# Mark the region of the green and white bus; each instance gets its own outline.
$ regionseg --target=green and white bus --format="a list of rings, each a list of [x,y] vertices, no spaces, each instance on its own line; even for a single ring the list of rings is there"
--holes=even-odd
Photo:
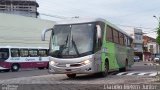
[[[51,35],[49,49],[50,60],[49,65],[49,73],[58,74],[66,74],[69,78],[73,78],[76,77],[76,74],[84,74],[99,73],[103,76],[107,76],[108,72],[111,71],[115,70],[126,71],[126,68],[131,66],[133,63],[133,52],[132,43],[133,39],[126,33],[114,25],[101,18],[91,19],[84,19],[76,18],[74,19],[61,21],[56,23],[53,28],[47,29],[42,32],[42,39],[44,42],[46,32],[51,31]]]

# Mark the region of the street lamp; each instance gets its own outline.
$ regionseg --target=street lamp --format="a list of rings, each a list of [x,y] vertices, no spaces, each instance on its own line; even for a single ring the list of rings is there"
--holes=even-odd
[[[159,28],[160,26],[160,16],[159,18],[154,15],[153,17],[157,19],[158,23]]]
[[[160,39],[160,16],[159,18],[154,15],[153,17],[157,19],[158,23],[157,31],[158,37],[156,37]],[[160,45],[160,41],[158,41],[159,46]]]
[[[157,19],[158,21],[159,19],[154,15],[153,17]]]

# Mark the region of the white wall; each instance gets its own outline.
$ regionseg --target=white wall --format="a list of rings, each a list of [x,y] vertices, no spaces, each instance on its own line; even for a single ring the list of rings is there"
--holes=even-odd
[[[27,17],[15,15],[8,14],[4,14],[0,13],[0,42],[0,46],[4,46],[8,45],[15,46],[32,46],[36,47],[43,46],[48,47],[49,43],[49,41],[50,33],[46,34],[47,38],[45,42],[41,41],[41,34],[42,30],[53,27],[53,26],[55,22],[51,21],[45,20],[34,18]]]
[[[153,54],[160,53],[159,49],[159,45],[155,42],[152,42],[147,44],[148,50],[149,52],[151,48],[150,49],[151,44],[153,47]]]

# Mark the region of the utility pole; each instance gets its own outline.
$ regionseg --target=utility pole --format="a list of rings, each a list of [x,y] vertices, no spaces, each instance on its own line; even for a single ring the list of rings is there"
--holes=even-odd
[[[159,18],[155,16],[152,16],[157,19],[158,23],[157,32],[156,42],[160,45],[160,16]]]
[[[158,20],[158,21],[157,34],[156,41],[160,46],[160,16],[159,18],[155,16],[152,16]],[[157,80],[156,81],[160,82],[160,72],[159,74],[160,70],[160,65],[159,67],[160,62],[159,60],[157,65],[156,63],[156,67],[157,75],[156,76]]]

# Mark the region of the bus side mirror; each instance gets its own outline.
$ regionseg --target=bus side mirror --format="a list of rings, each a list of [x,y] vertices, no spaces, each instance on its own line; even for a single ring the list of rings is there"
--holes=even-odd
[[[43,30],[41,36],[41,40],[44,41],[45,41],[45,36],[46,32],[53,30],[53,28],[48,28],[50,29]]]
[[[97,38],[101,38],[101,29],[100,25],[96,25],[97,30],[96,28],[97,32]]]

